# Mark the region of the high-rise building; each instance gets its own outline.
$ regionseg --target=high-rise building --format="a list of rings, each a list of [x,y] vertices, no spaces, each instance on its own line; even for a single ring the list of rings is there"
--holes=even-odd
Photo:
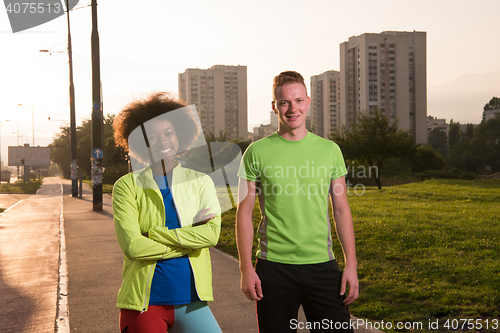
[[[448,137],[449,128],[449,124],[446,123],[446,119],[439,119],[436,117],[432,117],[430,114],[427,118],[427,135],[429,138],[430,133],[436,128],[445,132]]]
[[[270,124],[276,128],[278,128],[279,121],[279,117],[274,111],[270,111]]]
[[[235,66],[215,65],[207,69],[196,69],[190,68],[185,70],[185,72],[178,75],[179,97],[186,101],[188,105],[195,104],[197,109],[201,124],[204,132],[218,135],[221,130],[225,132],[230,139],[248,139],[247,118],[247,66]]]
[[[278,129],[271,124],[262,124],[257,127],[254,127],[253,130],[252,139],[253,141],[257,141],[272,134]]]
[[[326,138],[340,128],[340,72],[331,70],[318,75],[312,76],[310,80],[311,82],[310,94],[311,102],[309,113],[310,113],[311,124],[310,126],[314,128],[314,133],[322,137]]]
[[[381,33],[368,33],[351,37],[345,42],[340,45],[340,54],[341,90],[340,103],[341,123],[348,128],[354,123],[360,112],[373,112],[377,107],[392,123],[397,120],[399,128],[410,131],[415,138],[416,143],[427,143],[427,102],[426,79],[426,32],[410,32],[386,31]]]

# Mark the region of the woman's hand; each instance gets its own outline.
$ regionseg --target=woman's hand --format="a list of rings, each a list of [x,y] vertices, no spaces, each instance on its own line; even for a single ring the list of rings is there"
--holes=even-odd
[[[191,226],[198,226],[203,225],[207,223],[217,215],[215,214],[207,214],[210,209],[208,207],[207,209],[203,209],[199,211],[197,215],[195,217],[194,222]],[[149,232],[144,232],[146,233],[142,233],[142,236],[149,238]]]
[[[193,226],[198,226],[203,225],[207,223],[217,215],[215,214],[207,214],[210,210],[211,209],[207,208],[199,211],[195,217],[194,220]]]

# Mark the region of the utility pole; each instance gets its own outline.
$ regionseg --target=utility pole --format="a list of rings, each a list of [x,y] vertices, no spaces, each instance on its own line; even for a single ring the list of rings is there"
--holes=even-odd
[[[78,182],[77,159],[77,149],[76,126],[75,101],[75,96],[73,80],[72,48],[70,28],[70,19],[69,15],[70,11],[68,0],[66,0],[67,19],[68,29],[68,47],[69,69],[69,76],[70,84],[69,88],[70,100],[70,142],[71,146],[70,150],[71,168],[72,193],[72,197],[78,197]]]
[[[103,140],[102,135],[103,121],[101,105],[100,67],[99,37],[97,25],[97,0],[92,0],[92,25],[91,42],[92,64],[92,99],[93,103],[92,118],[92,175],[93,197],[93,211],[101,211],[103,208],[102,181],[103,167]]]

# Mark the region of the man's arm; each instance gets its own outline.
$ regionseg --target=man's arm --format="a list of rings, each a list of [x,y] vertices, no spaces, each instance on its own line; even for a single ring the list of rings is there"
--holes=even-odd
[[[256,273],[252,264],[253,225],[252,217],[256,196],[256,183],[242,178],[239,179],[238,193],[239,203],[237,208],[236,227],[236,238],[239,257],[239,263],[241,275],[241,289],[249,300],[254,301],[259,301],[262,297],[261,281]]]
[[[344,304],[349,305],[357,299],[359,294],[359,284],[357,274],[357,262],[355,250],[355,240],[353,223],[350,208],[348,202],[345,181],[345,176],[331,181],[330,194],[336,230],[339,239],[344,253],[345,266],[342,278],[340,294],[343,295],[346,291],[346,285],[349,289],[349,293],[347,297],[344,301]]]

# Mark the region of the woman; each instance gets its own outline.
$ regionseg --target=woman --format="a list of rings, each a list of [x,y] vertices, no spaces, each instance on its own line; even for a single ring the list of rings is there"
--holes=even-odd
[[[115,228],[119,244],[124,254],[124,263],[121,288],[118,293],[117,306],[120,310],[120,330],[127,333],[186,332],[222,332],[206,303],[213,300],[209,248],[217,243],[220,231],[220,207],[213,182],[207,175],[182,167],[175,157],[188,150],[200,132],[195,116],[185,104],[165,93],[156,93],[143,100],[137,100],[126,107],[114,120],[115,142],[129,151],[131,156],[148,166],[123,176],[115,184],[113,190],[113,207]]]

